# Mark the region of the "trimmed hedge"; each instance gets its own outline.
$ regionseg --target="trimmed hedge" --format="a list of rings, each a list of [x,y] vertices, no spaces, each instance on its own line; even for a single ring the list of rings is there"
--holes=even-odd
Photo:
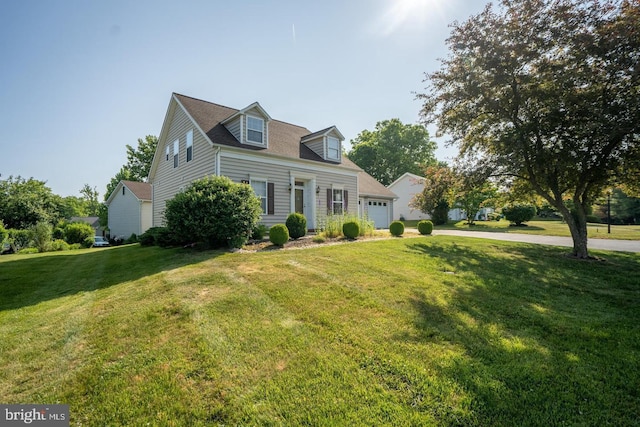
[[[389,230],[392,235],[397,237],[401,236],[404,232],[404,228],[405,228],[403,223],[399,221],[394,221],[389,225]]]
[[[285,224],[289,232],[289,236],[293,239],[297,239],[306,235],[307,231],[307,223],[306,218],[303,214],[297,213],[292,213],[288,215]]]
[[[355,239],[359,236],[360,232],[360,227],[358,222],[354,221],[348,221],[343,224],[342,228],[343,234],[346,238],[351,239]]]
[[[505,206],[502,210],[504,217],[511,222],[517,225],[530,221],[535,216],[536,212],[536,208],[531,205],[508,205],[510,206]]]
[[[426,220],[422,220],[418,222],[417,227],[418,230],[420,234],[425,235],[431,235],[434,227],[432,221]]]
[[[272,244],[279,246],[283,246],[289,239],[289,233],[288,229],[285,224],[276,224],[269,229],[269,239]]]

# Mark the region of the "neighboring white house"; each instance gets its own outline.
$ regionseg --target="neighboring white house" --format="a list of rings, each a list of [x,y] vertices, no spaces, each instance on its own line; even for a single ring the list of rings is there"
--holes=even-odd
[[[285,222],[289,213],[296,212],[306,215],[308,229],[315,229],[319,219],[327,215],[364,212],[375,218],[377,227],[388,227],[393,214],[393,202],[395,195],[342,154],[343,136],[335,125],[312,133],[306,128],[273,119],[256,101],[241,110],[174,93],[171,97],[148,178],[153,190],[152,225],[164,226],[164,210],[167,201],[193,181],[209,175],[227,176],[234,182],[250,184],[261,201],[263,213],[261,222],[268,226]]]
[[[398,199],[394,202],[394,206],[393,220],[413,220],[430,219],[429,215],[422,212],[418,209],[414,209],[409,206],[416,193],[421,193],[424,187],[424,178],[414,174],[407,172],[400,177],[387,187],[387,188],[397,195]]]
[[[399,197],[394,204],[394,219],[398,220],[402,219],[407,220],[413,220],[430,219],[430,215],[424,213],[418,209],[414,209],[410,207],[410,203],[413,199],[415,195],[422,192],[424,188],[424,178],[407,172],[387,187]],[[467,218],[463,210],[459,208],[452,208],[448,213],[449,220],[459,221]],[[480,209],[475,218],[477,220],[486,220],[488,214],[494,212],[493,208],[486,207]]]
[[[118,184],[107,200],[106,203],[108,207],[108,225],[111,237],[127,239],[133,234],[140,235],[150,228],[152,223],[152,189],[149,183],[122,180]]]

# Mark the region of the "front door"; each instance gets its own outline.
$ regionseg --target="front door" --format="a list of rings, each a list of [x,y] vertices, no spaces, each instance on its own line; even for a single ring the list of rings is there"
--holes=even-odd
[[[300,188],[296,188],[295,191],[295,211],[296,213],[305,214],[304,190]]]

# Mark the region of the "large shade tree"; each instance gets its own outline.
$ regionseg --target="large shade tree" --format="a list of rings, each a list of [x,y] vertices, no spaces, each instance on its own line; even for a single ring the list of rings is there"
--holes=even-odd
[[[496,176],[508,177],[510,181],[522,180],[561,213],[568,225],[573,239],[573,254],[580,258],[588,258],[586,212],[606,187],[621,177],[620,172],[636,166],[640,131],[640,5],[639,1],[587,0],[502,0],[498,9],[489,4],[482,12],[461,23],[454,23],[447,43],[450,55],[441,61],[440,70],[426,75],[427,90],[418,97],[424,102],[422,113],[425,123],[437,123],[440,132],[451,136],[451,141],[459,146],[461,156],[472,154]],[[564,199],[572,200],[575,211],[573,215]]]
[[[424,126],[417,124],[404,124],[398,119],[391,119],[378,122],[373,131],[363,130],[355,139],[351,140],[352,150],[347,154],[350,159],[384,185],[389,185],[406,172],[419,174],[424,166],[436,163],[434,152],[437,147],[435,142],[430,139],[428,131]]]

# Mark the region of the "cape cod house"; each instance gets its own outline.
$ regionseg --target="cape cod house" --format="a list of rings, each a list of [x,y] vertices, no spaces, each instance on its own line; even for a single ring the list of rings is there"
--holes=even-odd
[[[303,127],[273,119],[259,103],[255,102],[240,110],[174,93],[171,97],[148,178],[153,193],[152,225],[163,226],[165,203],[191,182],[208,175],[224,175],[237,182],[250,184],[262,202],[263,214],[261,222],[268,226],[284,222],[290,213],[299,212],[306,216],[308,229],[314,229],[325,215],[346,213],[367,215],[374,220],[377,228],[387,228],[393,216],[394,193],[378,182],[343,155],[342,148],[344,137],[335,125],[313,132]]]

